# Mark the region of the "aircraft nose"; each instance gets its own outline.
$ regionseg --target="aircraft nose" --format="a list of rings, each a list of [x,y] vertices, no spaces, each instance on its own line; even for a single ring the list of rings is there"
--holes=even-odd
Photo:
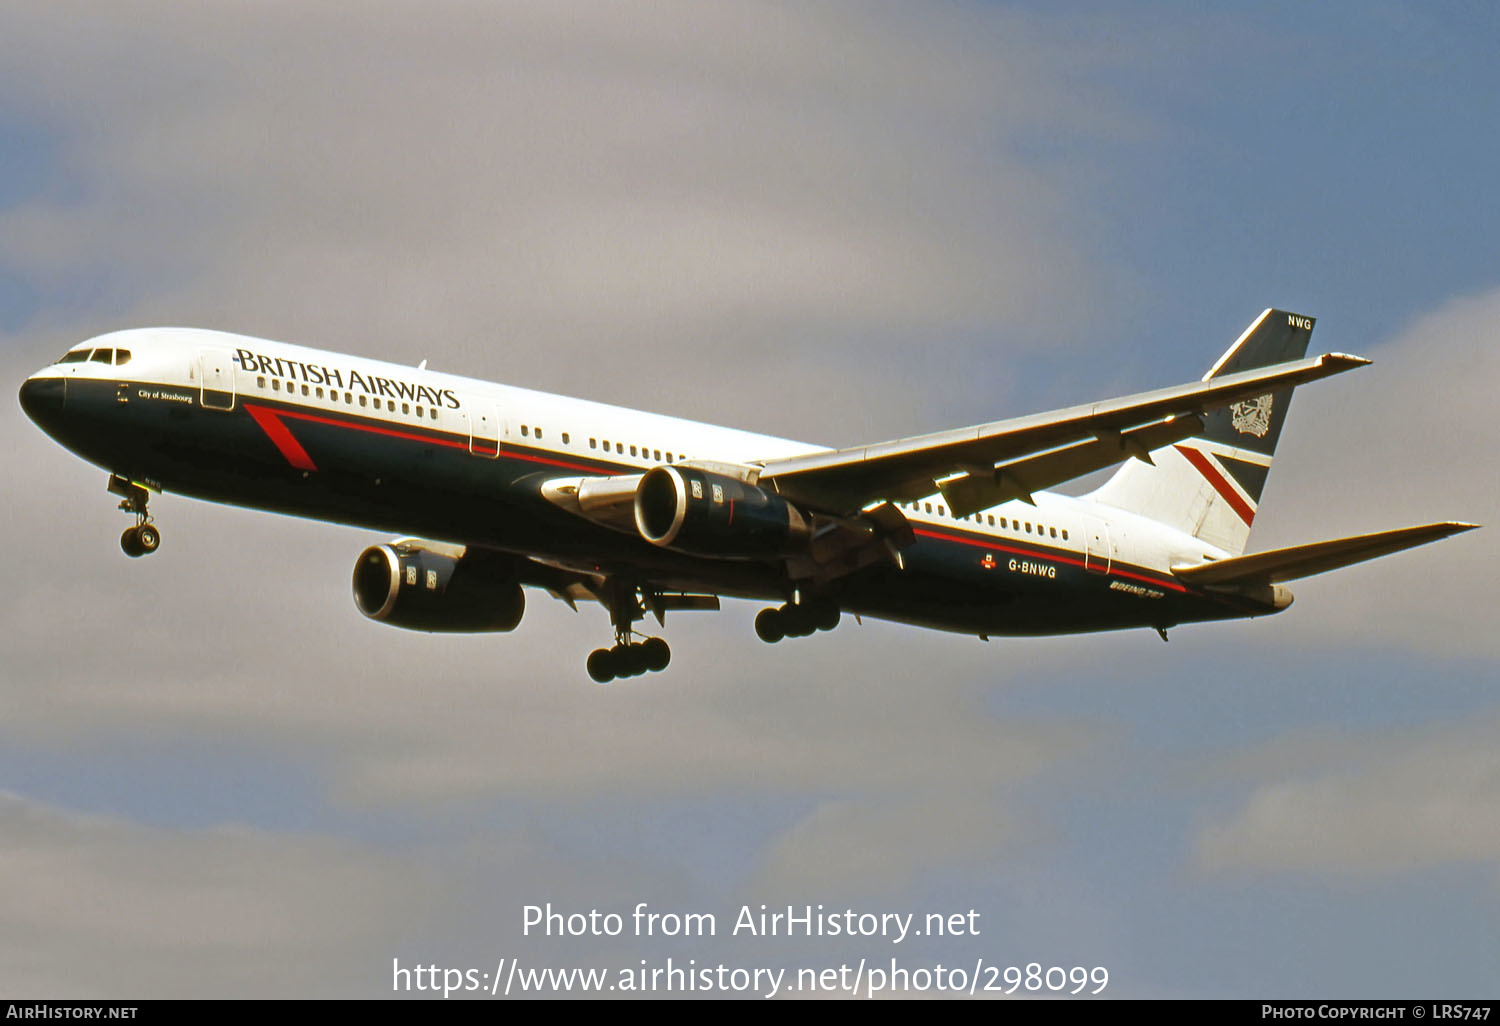
[[[55,377],[33,377],[24,382],[20,390],[20,403],[27,416],[40,426],[47,427],[56,421],[62,412],[66,393],[66,379]]]

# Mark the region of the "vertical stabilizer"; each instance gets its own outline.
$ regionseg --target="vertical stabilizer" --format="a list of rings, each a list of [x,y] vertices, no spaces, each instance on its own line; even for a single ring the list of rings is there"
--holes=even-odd
[[[1134,459],[1123,465],[1111,479],[1089,496],[1094,501],[1137,513],[1186,532],[1235,555],[1244,552],[1293,392],[1292,388],[1246,400],[1207,414],[1202,434],[1151,453],[1154,466]],[[1203,380],[1303,358],[1309,345],[1314,318],[1267,308],[1205,375]]]

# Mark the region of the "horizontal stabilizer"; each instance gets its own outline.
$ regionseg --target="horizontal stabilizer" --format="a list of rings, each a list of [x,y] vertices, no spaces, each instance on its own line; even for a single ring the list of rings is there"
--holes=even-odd
[[[1185,582],[1202,586],[1235,586],[1272,584],[1326,572],[1438,540],[1480,526],[1462,522],[1441,522],[1296,546],[1195,565],[1172,567],[1172,573]]]

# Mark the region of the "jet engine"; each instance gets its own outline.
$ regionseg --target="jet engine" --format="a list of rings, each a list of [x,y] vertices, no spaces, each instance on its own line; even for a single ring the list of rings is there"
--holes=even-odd
[[[795,507],[777,495],[734,478],[686,466],[659,466],[644,473],[636,490],[634,508],[636,527],[642,537],[658,546],[697,555],[735,559],[752,559],[787,555],[805,547],[812,531],[809,522]]]
[[[502,558],[457,547],[430,548],[416,543],[397,543],[372,546],[361,554],[354,569],[352,586],[355,602],[361,613],[372,619],[398,627],[429,632],[507,632],[518,626],[524,611],[524,591]]]

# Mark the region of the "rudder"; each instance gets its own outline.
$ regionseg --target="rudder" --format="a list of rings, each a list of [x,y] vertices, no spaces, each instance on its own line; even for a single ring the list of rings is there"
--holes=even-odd
[[[1182,530],[1236,556],[1244,551],[1294,389],[1287,389],[1246,400],[1204,415],[1205,428],[1199,435],[1151,453],[1151,465],[1134,459],[1121,466],[1107,482],[1088,497],[1095,501],[1130,511]],[[1256,319],[1205,375],[1203,380],[1303,358],[1307,352],[1315,318],[1269,308]]]

